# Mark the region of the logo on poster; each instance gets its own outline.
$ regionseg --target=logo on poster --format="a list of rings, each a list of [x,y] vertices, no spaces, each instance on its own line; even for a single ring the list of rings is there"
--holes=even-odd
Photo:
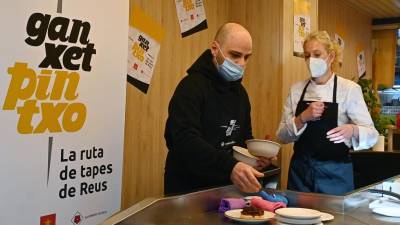
[[[41,216],[40,219],[40,225],[56,225],[56,214],[48,214],[50,215]]]
[[[75,19],[71,19],[63,17],[56,17],[52,19],[50,14],[34,13],[30,17],[27,23],[26,30],[28,37],[24,40],[29,46],[38,47],[44,45],[45,49],[45,57],[38,66],[42,70],[38,73],[31,68],[27,62],[16,61],[13,67],[9,67],[7,72],[11,77],[7,94],[3,106],[3,110],[14,110],[19,116],[17,127],[18,133],[25,134],[39,134],[47,131],[51,133],[64,132],[76,132],[82,128],[86,119],[86,105],[76,101],[79,95],[77,91],[80,79],[80,75],[76,70],[91,71],[91,62],[93,54],[97,54],[93,44],[89,41],[90,23]]]
[[[79,225],[80,224],[82,220],[82,216],[78,210],[74,215],[71,220],[72,224],[77,225]]]

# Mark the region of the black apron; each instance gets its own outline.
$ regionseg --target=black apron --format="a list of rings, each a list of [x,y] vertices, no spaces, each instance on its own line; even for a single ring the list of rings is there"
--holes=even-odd
[[[349,148],[343,143],[336,144],[328,140],[326,133],[337,126],[338,116],[338,104],[336,102],[337,78],[335,74],[334,80],[333,97],[333,102],[324,102],[325,109],[320,119],[315,121],[308,121],[306,128],[294,145],[294,154],[291,160],[289,171],[288,184],[288,189],[296,191],[306,192],[323,193],[335,195],[342,195],[353,190],[354,188],[352,163],[349,154]],[[304,88],[295,112],[296,117],[307,108],[311,101],[304,101],[304,96],[310,80]]]

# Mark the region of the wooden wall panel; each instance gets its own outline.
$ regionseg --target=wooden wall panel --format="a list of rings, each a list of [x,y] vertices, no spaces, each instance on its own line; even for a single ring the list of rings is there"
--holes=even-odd
[[[282,5],[281,1],[267,0],[250,0],[246,1],[240,0],[231,0],[229,19],[242,24],[249,30],[252,35],[253,43],[253,54],[246,69],[243,82],[249,95],[252,108],[252,113],[253,137],[263,139],[267,133],[273,137],[277,128],[279,122],[281,110],[281,90],[280,67],[281,29]]]
[[[334,33],[338,33],[345,40],[345,48],[343,54],[343,66],[336,72],[346,78],[350,79],[354,78],[358,79],[357,59],[357,55],[360,50],[364,50],[366,58],[366,77],[371,78],[372,76],[372,17],[353,7],[347,1],[341,0],[332,1],[328,0],[319,0],[319,29],[328,31],[332,38],[334,38]]]
[[[375,47],[373,58],[374,62],[374,69],[373,82],[376,86],[380,84],[384,85],[387,87],[393,87],[394,83],[396,57],[397,37],[397,30],[373,30],[373,36]]]

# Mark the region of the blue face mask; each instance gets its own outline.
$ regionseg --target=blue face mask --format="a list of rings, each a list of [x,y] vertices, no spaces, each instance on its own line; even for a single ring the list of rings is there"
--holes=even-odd
[[[240,66],[224,56],[221,49],[217,46],[219,50],[224,58],[224,62],[220,65],[218,65],[218,71],[226,81],[236,81],[242,78],[243,77],[244,69]]]

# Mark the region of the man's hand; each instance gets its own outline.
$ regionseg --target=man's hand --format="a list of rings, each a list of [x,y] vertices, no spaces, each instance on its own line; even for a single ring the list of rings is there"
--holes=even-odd
[[[231,173],[231,179],[232,181],[241,191],[250,193],[254,192],[258,192],[261,188],[261,184],[258,182],[257,178],[265,176],[264,175],[264,174],[257,171],[257,170],[250,166],[244,163],[240,162],[238,162],[234,167]]]
[[[258,156],[259,160],[257,160],[258,165],[254,168],[258,170],[258,171],[262,171],[265,168],[271,165],[271,161],[273,160],[277,160],[277,157],[265,158],[267,157]]]
[[[345,125],[341,125],[327,132],[327,138],[332,142],[337,143],[341,143],[347,140],[351,140],[350,139],[353,135],[358,136],[358,131],[354,130],[358,127],[352,124],[343,124]]]
[[[302,122],[305,123],[309,121],[316,120],[318,120],[322,115],[324,111],[325,107],[324,103],[322,102],[313,102],[311,103],[310,103],[306,110],[305,110],[299,115]]]

